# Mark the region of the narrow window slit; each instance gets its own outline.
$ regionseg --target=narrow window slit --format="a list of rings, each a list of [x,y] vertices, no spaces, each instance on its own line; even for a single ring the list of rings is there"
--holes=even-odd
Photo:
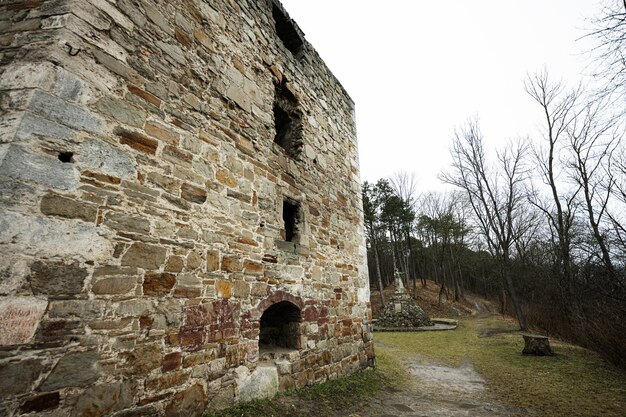
[[[283,203],[283,216],[285,235],[285,240],[290,242],[294,242],[297,236],[297,231],[299,220],[299,205],[286,200]]]

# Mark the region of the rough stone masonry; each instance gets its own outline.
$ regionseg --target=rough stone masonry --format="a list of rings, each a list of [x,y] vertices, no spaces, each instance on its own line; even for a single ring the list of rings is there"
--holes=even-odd
[[[75,416],[195,416],[207,408],[217,408],[348,374],[373,364],[373,350],[353,103],[279,3],[269,0],[0,0],[0,415]]]

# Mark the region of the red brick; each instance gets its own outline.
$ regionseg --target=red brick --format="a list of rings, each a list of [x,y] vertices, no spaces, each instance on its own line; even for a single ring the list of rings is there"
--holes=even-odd
[[[139,133],[120,128],[116,128],[115,132],[120,138],[120,143],[127,145],[141,152],[146,153],[151,155],[155,155],[158,148],[158,141],[151,139],[144,135]]]
[[[182,352],[174,352],[164,356],[162,366],[162,372],[168,372],[180,368],[182,363]]]
[[[156,106],[156,107],[160,107],[162,101],[153,95],[137,87],[132,85],[128,85],[127,87],[129,91],[130,92],[135,95]]]

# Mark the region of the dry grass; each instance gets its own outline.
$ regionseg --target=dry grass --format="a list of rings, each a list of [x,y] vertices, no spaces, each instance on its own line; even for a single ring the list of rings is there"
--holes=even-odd
[[[487,378],[489,389],[499,401],[507,405],[531,409],[539,416],[622,417],[626,415],[626,374],[601,360],[597,354],[576,346],[552,340],[551,344],[557,355],[553,357],[536,357],[522,355],[523,341],[513,322],[493,316],[484,318],[470,317],[462,318],[458,330],[449,332],[413,333],[377,333],[374,339],[380,342],[377,350],[379,354],[388,350],[401,360],[423,356],[448,365],[459,366],[462,359],[467,358],[472,362],[476,370]],[[488,337],[479,337],[489,329],[496,329],[506,333],[496,333]]]

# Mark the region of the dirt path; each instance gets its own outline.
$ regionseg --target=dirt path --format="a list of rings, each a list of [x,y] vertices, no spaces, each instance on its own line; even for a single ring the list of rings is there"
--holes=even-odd
[[[435,363],[421,355],[405,360],[404,364],[412,380],[401,390],[391,388],[372,400],[365,406],[349,414],[350,417],[436,417],[513,417],[532,416],[531,411],[507,407],[496,402],[489,391],[485,379],[473,367],[469,358],[465,358],[457,368]],[[481,298],[468,296],[463,313],[479,318],[493,316],[494,306]],[[377,342],[377,346],[393,351],[393,347]],[[483,329],[483,333],[493,331],[493,329]]]
[[[461,366],[456,368],[433,363],[424,363],[422,357],[405,364],[412,380],[405,389],[401,390],[390,389],[385,393],[373,399],[366,407],[351,414],[350,417],[468,417],[509,417],[532,416],[525,410],[510,408],[489,400],[489,393],[483,377],[475,371],[469,359],[462,361]]]

